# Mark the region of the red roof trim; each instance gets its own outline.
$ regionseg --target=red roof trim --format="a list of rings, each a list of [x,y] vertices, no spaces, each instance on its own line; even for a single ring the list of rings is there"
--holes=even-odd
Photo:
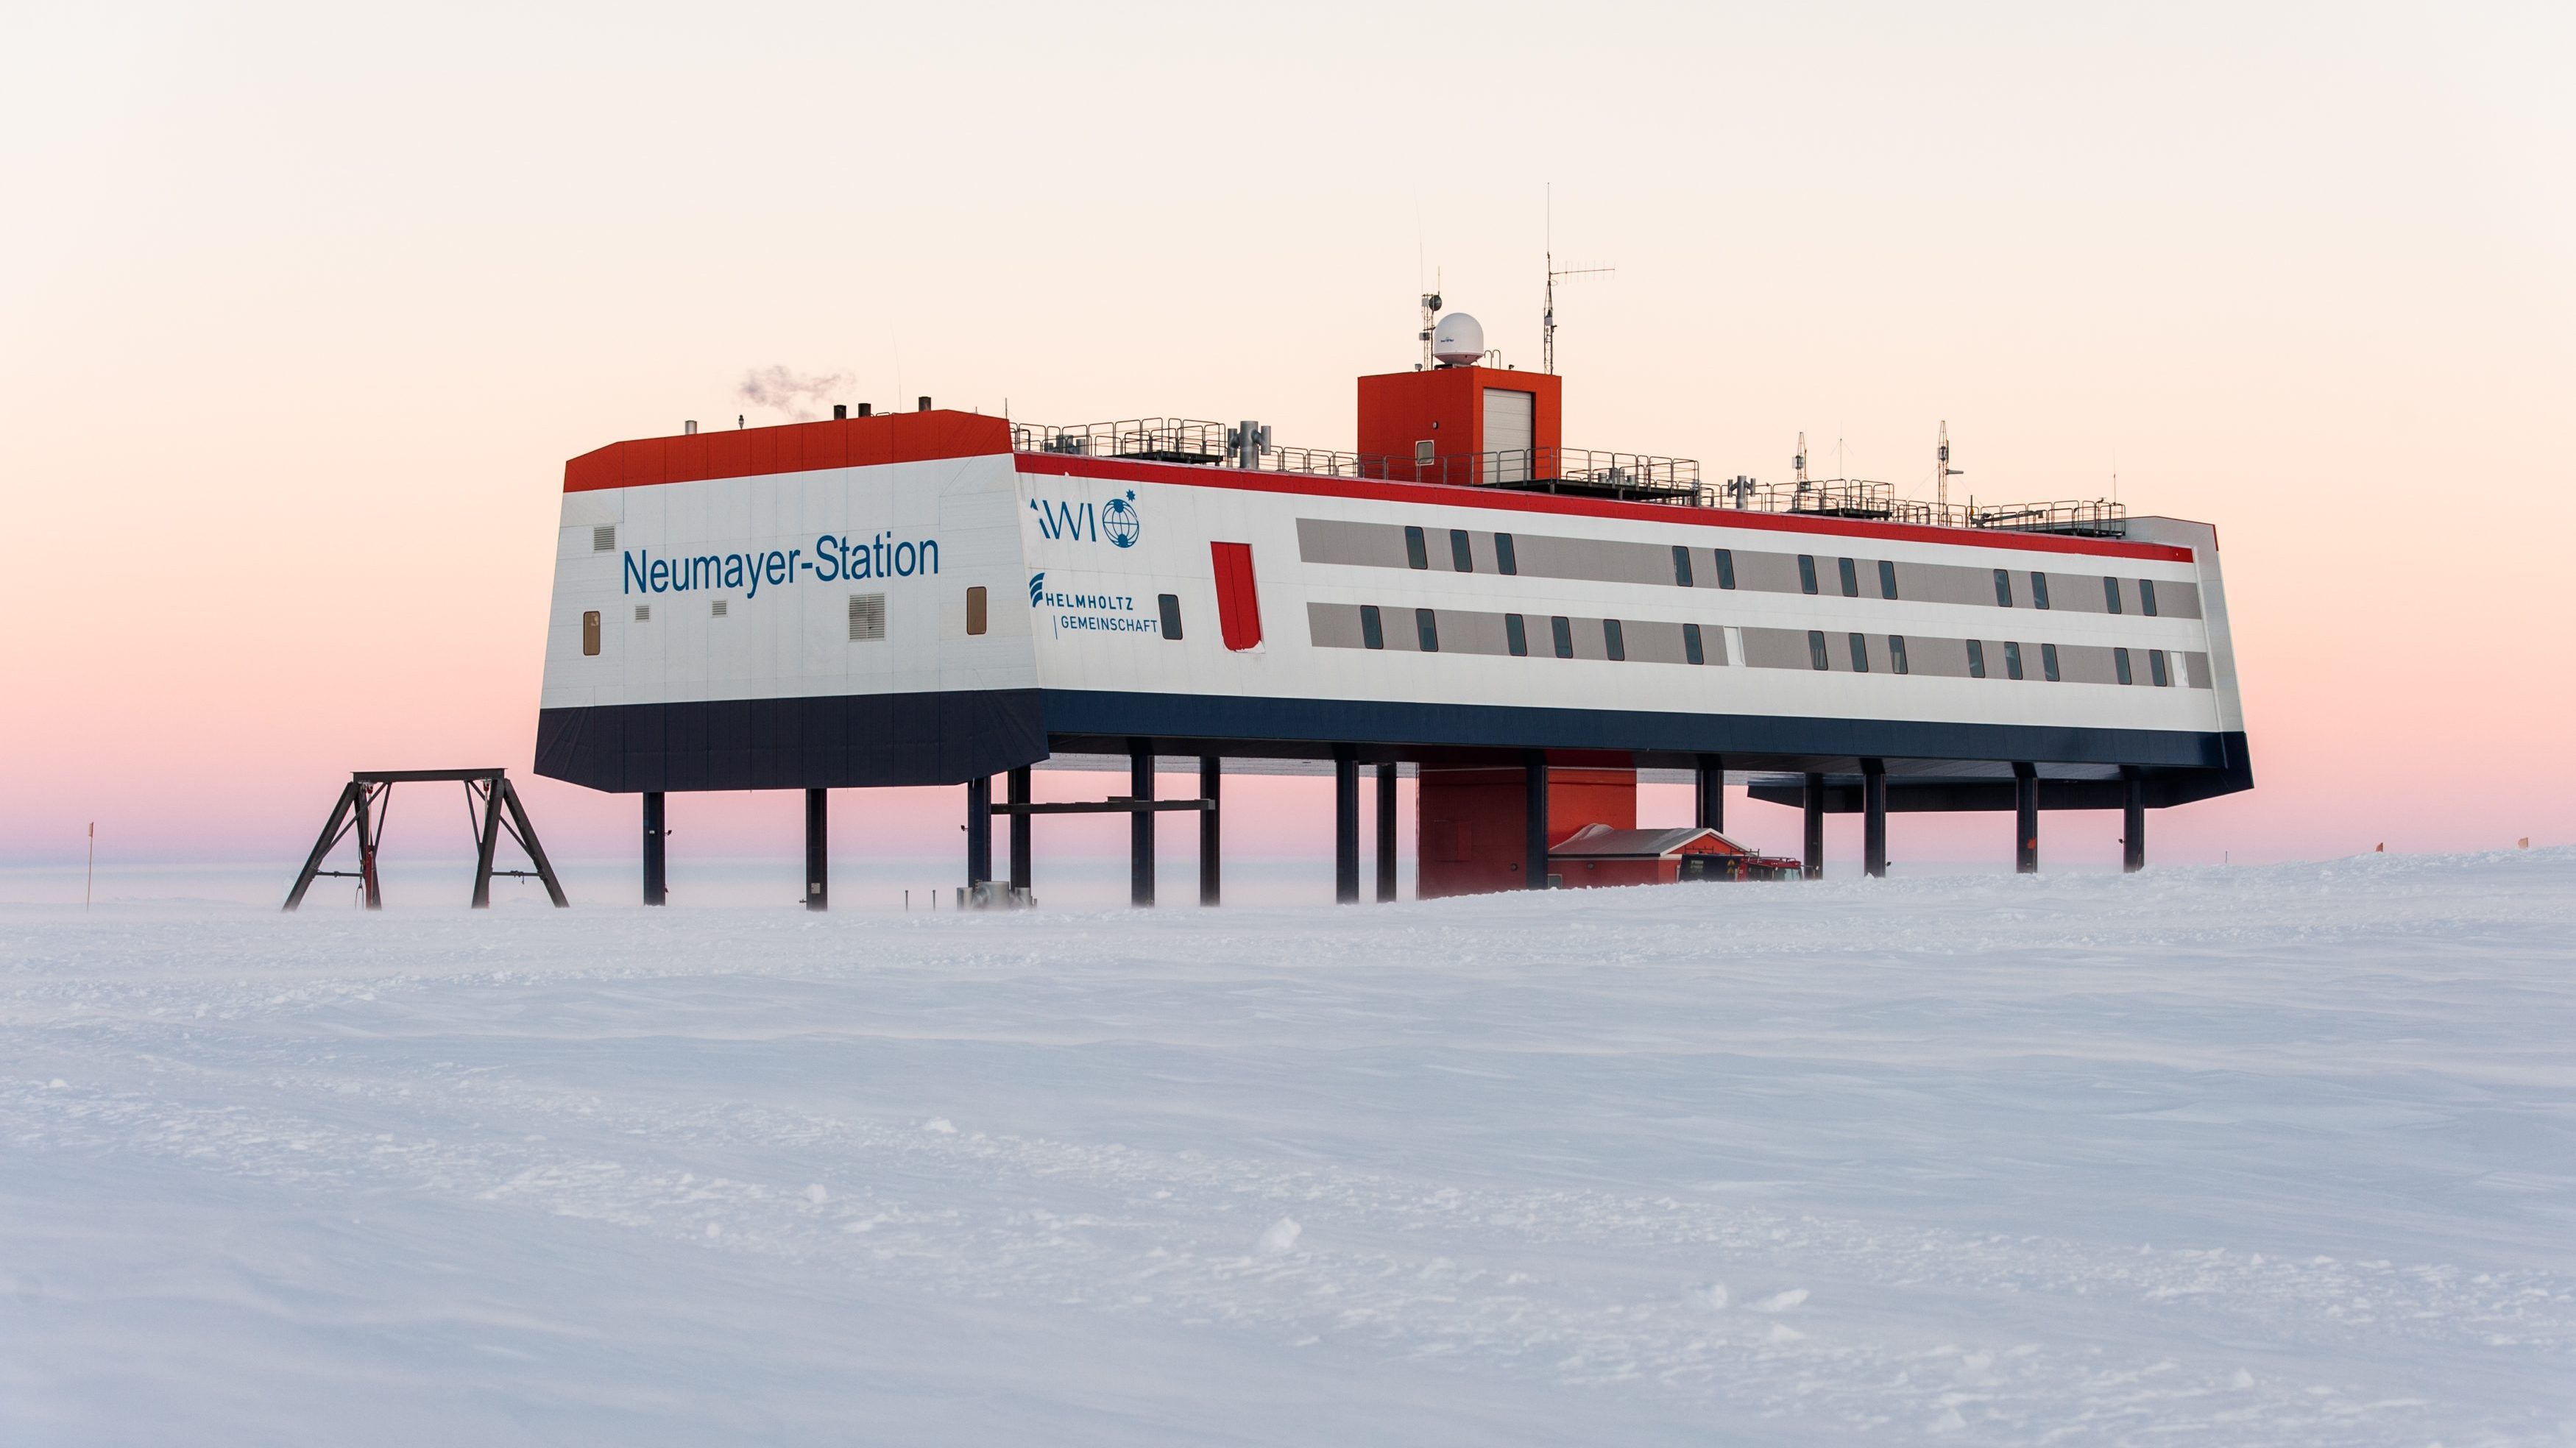
[[[949,410],[934,410],[617,442],[566,462],[565,493],[960,457],[1010,453],[1012,441],[1007,419]]]
[[[1325,497],[1333,497],[1785,532],[2186,563],[2195,560],[2191,550],[2177,546],[2050,535],[1986,531],[1599,500],[1462,485],[1355,479],[1021,452],[1016,467],[1022,474],[1049,474]]]

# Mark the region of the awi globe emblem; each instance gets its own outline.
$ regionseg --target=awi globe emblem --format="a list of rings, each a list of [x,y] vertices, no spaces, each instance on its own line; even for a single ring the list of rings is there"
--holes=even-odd
[[[1121,549],[1132,547],[1137,542],[1141,528],[1140,516],[1133,503],[1134,494],[1132,490],[1123,497],[1113,497],[1102,505],[1099,527],[1114,546]]]

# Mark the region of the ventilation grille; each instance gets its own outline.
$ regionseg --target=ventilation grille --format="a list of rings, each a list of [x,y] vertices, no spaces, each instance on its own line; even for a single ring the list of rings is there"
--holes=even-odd
[[[853,642],[881,641],[885,638],[886,616],[886,596],[882,593],[850,595],[848,602],[848,637]]]
[[[718,618],[728,617],[728,600],[720,598],[711,601],[711,616]]]
[[[616,546],[616,527],[612,525],[598,525],[592,529],[593,548],[595,552],[615,551]]]
[[[634,618],[636,622],[649,622],[651,618],[651,608],[649,604],[639,604],[634,606]]]

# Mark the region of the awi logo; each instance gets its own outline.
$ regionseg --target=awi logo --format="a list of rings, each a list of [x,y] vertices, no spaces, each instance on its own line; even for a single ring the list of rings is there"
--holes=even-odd
[[[1135,546],[1141,534],[1141,516],[1135,505],[1133,490],[1098,505],[1039,499],[1030,500],[1029,507],[1039,514],[1039,532],[1046,540],[1105,541],[1122,550]]]

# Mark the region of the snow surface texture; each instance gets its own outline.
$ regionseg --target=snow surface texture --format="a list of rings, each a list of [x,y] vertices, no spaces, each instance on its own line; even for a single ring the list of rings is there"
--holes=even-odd
[[[2576,1437],[2576,852],[2100,876],[1677,887],[1395,905],[930,917],[741,909],[262,910],[214,903],[0,910],[0,1440],[11,1443],[1440,1442],[2559,1443]]]

